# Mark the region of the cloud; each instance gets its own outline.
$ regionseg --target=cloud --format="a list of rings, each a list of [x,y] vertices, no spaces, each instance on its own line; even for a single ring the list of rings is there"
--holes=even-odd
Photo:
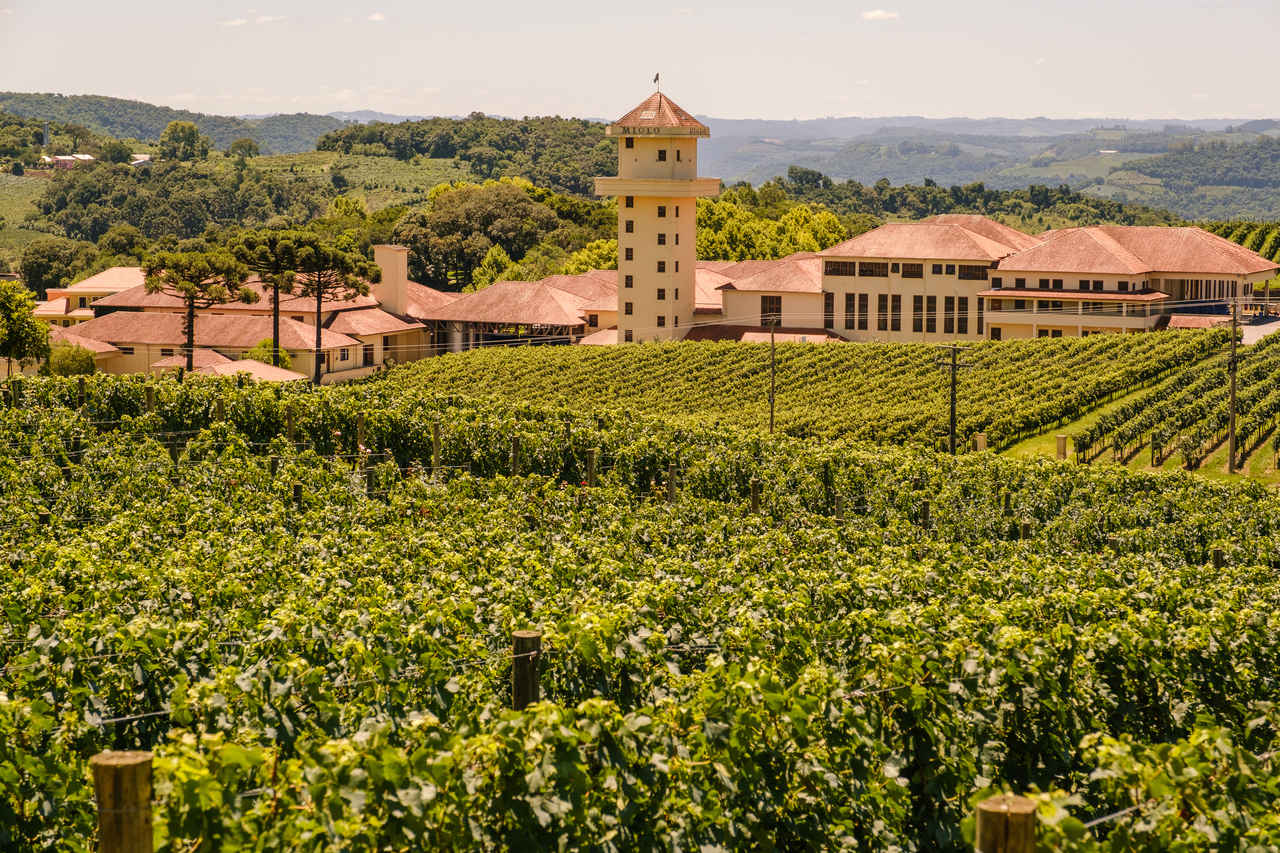
[[[235,18],[233,19],[225,20],[220,22],[220,25],[226,27],[240,27],[249,23],[248,19],[244,18]]]
[[[867,21],[889,21],[899,19],[900,15],[898,12],[881,9],[875,9],[862,12],[862,18]]]
[[[1048,60],[1044,57],[1040,57],[1034,60],[1034,65],[1039,66],[1043,66]]]
[[[285,17],[281,15],[261,15],[255,18],[254,22],[259,25],[276,23],[284,21]]]
[[[386,19],[385,15],[381,12],[374,12],[368,16],[367,20],[376,23],[380,22],[384,22]]]

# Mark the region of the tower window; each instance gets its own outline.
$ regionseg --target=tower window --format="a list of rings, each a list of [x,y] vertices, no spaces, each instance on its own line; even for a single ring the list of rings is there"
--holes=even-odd
[[[624,315],[633,315],[633,302],[625,302],[624,305]]]
[[[625,148],[629,149],[633,149],[635,141],[633,137],[625,137]],[[630,334],[628,331],[628,337]]]
[[[677,301],[679,298],[679,288],[675,288],[674,291],[674,297]]]
[[[657,215],[660,219],[666,217],[666,205],[659,205],[657,208]]]
[[[677,273],[679,272],[679,260],[675,261],[674,271]]]
[[[625,233],[634,233],[634,220],[625,220]]]
[[[633,247],[626,247],[624,251],[624,257],[626,261],[633,261]]]
[[[673,316],[673,326],[675,327],[679,327],[679,320],[678,315],[674,315],[676,316]]]
[[[681,162],[682,158],[681,154],[682,154],[681,150],[677,148],[676,151],[676,160]]]
[[[680,215],[680,210],[679,205],[675,206],[675,216],[677,219]]]
[[[665,288],[657,288],[657,300],[666,300],[666,292]]]
[[[625,208],[634,208],[634,196],[625,196]]]
[[[665,261],[657,261],[657,273],[666,273],[666,265]]]
[[[657,328],[664,328],[666,324],[666,317],[663,315],[657,315]]]
[[[674,238],[675,245],[679,245],[679,232],[675,233]]]
[[[624,288],[633,288],[633,275],[627,274],[624,278]]]
[[[657,233],[657,245],[666,245],[666,233]]]
[[[657,160],[660,162],[665,162],[667,159],[667,153],[666,149],[659,149],[657,152]]]

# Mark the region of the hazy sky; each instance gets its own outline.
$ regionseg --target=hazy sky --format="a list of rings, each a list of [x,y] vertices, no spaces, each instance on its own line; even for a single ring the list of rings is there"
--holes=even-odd
[[[221,114],[369,109],[398,113],[454,114],[480,110],[494,114],[617,117],[649,93],[654,72],[662,72],[664,90],[691,112],[718,117],[787,119],[839,115],[1175,117],[1280,117],[1274,45],[1280,33],[1280,0],[867,0],[795,0],[794,4],[663,2],[485,0],[440,2],[395,0],[253,0],[249,2],[0,0],[0,90],[106,94]]]

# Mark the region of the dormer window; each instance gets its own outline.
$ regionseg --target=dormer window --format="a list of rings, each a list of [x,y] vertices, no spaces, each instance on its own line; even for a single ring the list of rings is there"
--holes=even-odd
[[[657,160],[660,162],[665,162],[667,159],[667,153],[666,149],[659,149],[657,152]]]

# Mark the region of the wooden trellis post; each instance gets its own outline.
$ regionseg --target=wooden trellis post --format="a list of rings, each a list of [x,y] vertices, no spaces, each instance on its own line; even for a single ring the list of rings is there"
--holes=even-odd
[[[93,773],[98,813],[99,853],[150,853],[153,849],[153,837],[151,803],[152,785],[152,753],[143,751],[105,751],[93,756],[90,761]]]
[[[974,438],[975,450],[978,452],[983,452],[988,449],[987,440],[987,436],[985,432],[980,432],[975,434]]]
[[[520,454],[520,441],[518,435],[513,434],[511,439],[510,464],[511,476],[518,476],[520,472],[519,470]]]
[[[155,407],[155,387],[149,384],[145,388],[145,400],[146,412],[150,413],[154,411]]]
[[[438,422],[432,422],[432,472],[433,476],[439,476],[441,467],[441,445],[440,426]]]
[[[676,464],[672,462],[668,465],[667,480],[667,503],[674,503],[676,500],[676,492],[677,488],[676,477]]]
[[[512,705],[515,710],[522,710],[530,704],[539,700],[540,690],[538,673],[542,647],[542,632],[534,630],[519,630],[513,632],[512,639],[513,660],[512,664]]]
[[[758,478],[754,477],[750,481],[750,500],[751,512],[756,515],[760,510],[760,502],[761,486]]]
[[[975,837],[975,853],[1032,853],[1035,847],[1036,825],[1036,802],[1028,798],[1009,795],[1000,795],[983,801],[977,806]]]
[[[84,409],[86,401],[86,382],[85,377],[82,375],[78,377],[77,386],[77,392],[78,408]]]
[[[597,480],[597,449],[591,448],[586,451],[587,467],[587,471],[586,482],[589,487],[595,487]]]
[[[1057,459],[1064,462],[1067,458],[1067,442],[1068,436],[1064,434],[1058,434],[1056,437],[1056,443]]]

